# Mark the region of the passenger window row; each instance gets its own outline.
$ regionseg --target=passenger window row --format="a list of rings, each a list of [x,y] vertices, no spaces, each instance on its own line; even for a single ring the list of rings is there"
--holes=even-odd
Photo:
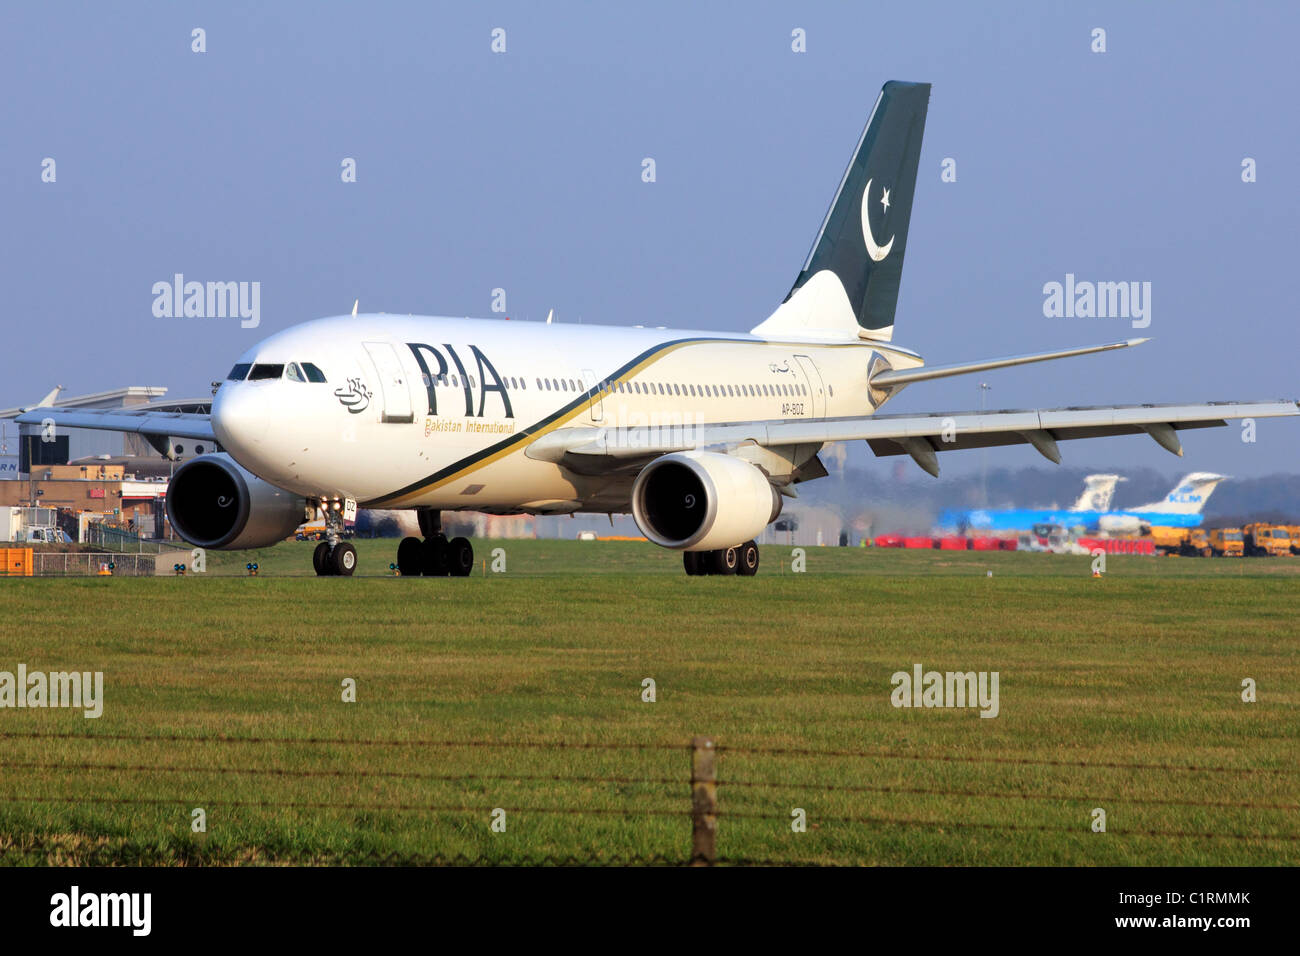
[[[600,385],[602,390],[614,394],[657,395],[712,398],[789,396],[807,397],[808,391],[804,384],[712,384],[706,385],[654,382],[604,380]],[[237,363],[228,376],[229,381],[251,381],[284,379],[295,382],[326,383],[326,377],[315,364],[308,362],[288,363]],[[579,392],[587,390],[580,380],[564,378],[535,378],[537,390]],[[453,372],[431,377],[434,384],[461,387],[459,377]],[[526,389],[526,382],[522,377],[506,376],[503,381],[509,388]],[[478,387],[476,376],[464,376],[471,387]],[[430,376],[423,374],[424,385],[430,384]]]
[[[704,385],[668,383],[644,383],[633,381],[627,382],[604,382],[606,388],[617,394],[636,394],[667,395],[691,397],[719,397],[804,396],[808,395],[806,386],[796,383],[786,384]]]
[[[442,386],[461,387],[461,380],[456,373],[443,373],[436,376],[430,376],[423,373],[421,377],[424,385],[432,384]],[[501,380],[504,385],[510,388],[524,390],[526,386],[524,379],[511,376],[505,376]],[[470,387],[477,388],[479,384],[475,375],[465,375],[464,380]]]

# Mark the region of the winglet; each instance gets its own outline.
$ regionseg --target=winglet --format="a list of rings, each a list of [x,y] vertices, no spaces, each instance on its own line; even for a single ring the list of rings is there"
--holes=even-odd
[[[59,395],[65,388],[61,385],[57,385],[34,407],[45,407],[52,406],[57,399]]]

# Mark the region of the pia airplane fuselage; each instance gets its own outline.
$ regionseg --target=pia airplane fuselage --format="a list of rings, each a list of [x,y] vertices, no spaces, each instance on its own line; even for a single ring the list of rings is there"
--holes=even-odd
[[[777,342],[750,334],[369,314],[311,320],[270,337],[243,355],[217,393],[212,408],[213,431],[226,450],[249,471],[282,488],[309,497],[354,499],[363,507],[462,509],[493,512],[627,511],[633,475],[583,475],[527,453],[536,440],[559,428],[650,428],[870,415],[886,396],[869,388],[866,372],[877,355],[897,370],[922,365],[919,355],[885,342]]]

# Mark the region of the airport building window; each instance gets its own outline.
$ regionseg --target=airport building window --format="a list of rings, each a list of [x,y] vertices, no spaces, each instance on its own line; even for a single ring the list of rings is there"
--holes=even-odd
[[[228,381],[242,381],[247,378],[251,367],[251,363],[239,363],[233,367],[228,377]]]

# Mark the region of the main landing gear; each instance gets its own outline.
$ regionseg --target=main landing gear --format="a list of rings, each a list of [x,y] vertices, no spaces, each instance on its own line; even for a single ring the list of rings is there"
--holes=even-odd
[[[417,512],[420,530],[424,538],[407,537],[400,542],[397,554],[397,565],[401,576],[469,576],[474,566],[473,548],[467,538],[459,537],[448,540],[441,530],[441,516],[439,510],[423,509]]]
[[[693,576],[714,574],[751,576],[757,573],[759,562],[759,550],[757,544],[752,540],[734,547],[710,551],[695,552],[689,551],[683,552],[683,561],[686,573]]]
[[[354,546],[341,538],[344,527],[344,517],[342,511],[323,508],[325,524],[325,539],[318,544],[313,554],[313,566],[317,576],[352,576],[356,568],[357,558]]]

